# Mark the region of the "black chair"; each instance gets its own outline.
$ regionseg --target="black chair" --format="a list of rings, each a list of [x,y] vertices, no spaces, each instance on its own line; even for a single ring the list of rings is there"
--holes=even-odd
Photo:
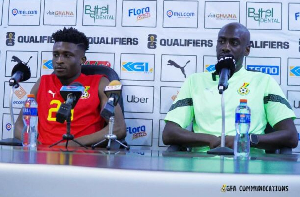
[[[271,154],[292,154],[292,148],[286,147],[284,147],[279,149],[273,150],[265,150],[266,153]],[[178,145],[170,145],[167,149],[168,152],[181,151],[186,151],[190,152],[191,151],[191,147],[185,147]],[[265,134],[273,132],[274,130],[268,122],[264,131],[265,133]]]
[[[90,75],[99,74],[105,75],[108,79],[110,81],[116,80],[120,81],[118,74],[111,68],[106,66],[100,65],[82,65],[81,72],[86,75]],[[123,149],[125,147],[119,146],[119,144],[114,141],[113,140],[111,145],[112,149],[115,149],[119,148]],[[118,102],[122,110],[123,116],[124,114],[124,110],[122,94],[121,94]],[[124,144],[127,145],[125,139],[121,139],[123,140],[119,140]]]
[[[111,68],[106,66],[98,65],[82,65],[81,72],[86,75],[90,75],[99,74],[105,75],[108,79],[109,81],[116,80],[120,81],[118,74]],[[8,138],[6,139],[0,140],[0,145],[21,146],[23,146],[22,145],[21,141],[15,138]],[[122,94],[121,93],[119,100],[119,104],[122,110],[123,116],[124,114],[124,110]],[[122,143],[123,143],[127,144],[123,138]],[[112,146],[114,149],[113,145],[112,143]]]
[[[106,66],[98,65],[82,65],[82,67],[81,72],[86,75],[90,75],[99,74],[105,75],[108,79],[110,81],[116,80],[120,81],[118,74],[111,68]],[[122,94],[120,95],[119,104],[122,110],[123,115],[124,114],[124,110]]]

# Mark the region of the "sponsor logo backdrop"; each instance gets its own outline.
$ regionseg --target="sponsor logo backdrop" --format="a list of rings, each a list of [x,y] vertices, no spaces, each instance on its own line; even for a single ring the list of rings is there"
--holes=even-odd
[[[254,2],[243,0],[238,1],[214,0],[204,1],[198,0],[65,0],[0,0],[0,40],[1,44],[0,53],[0,96],[0,121],[2,128],[0,139],[13,136],[9,114],[9,97],[11,89],[8,83],[13,66],[20,61],[26,62],[30,59],[29,63],[32,73],[32,78],[22,84],[13,93],[14,101],[13,106],[15,116],[19,113],[26,97],[33,85],[41,75],[53,73],[52,58],[52,51],[53,42],[51,34],[64,26],[72,26],[84,32],[89,38],[90,46],[85,64],[104,65],[113,68],[119,75],[124,86],[123,93],[125,115],[127,126],[127,141],[135,149],[165,149],[161,136],[165,124],[163,120],[185,79],[195,72],[213,72],[216,59],[215,50],[218,30],[224,25],[230,22],[240,22],[249,28],[251,33],[251,53],[245,60],[244,65],[248,68],[254,69],[271,75],[281,86],[296,114],[296,124],[300,125],[299,99],[300,95],[300,1],[280,1],[272,2],[265,0]]]

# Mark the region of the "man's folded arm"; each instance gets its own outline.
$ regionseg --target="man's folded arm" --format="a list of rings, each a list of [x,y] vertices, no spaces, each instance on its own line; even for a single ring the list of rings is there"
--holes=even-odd
[[[123,115],[122,110],[119,104],[115,107],[114,125],[113,134],[115,134],[116,135],[118,139],[122,139],[126,137],[126,126]],[[108,121],[106,121],[107,125],[102,129],[101,130],[94,133],[77,138],[76,139],[76,140],[85,145],[92,145],[102,140],[103,140],[105,135],[108,134],[109,128]],[[101,110],[103,109],[108,100],[108,99],[104,92],[105,87],[109,84],[108,78],[102,77],[99,85],[98,92],[101,104]],[[73,147],[73,145],[78,146],[76,144],[71,142]]]
[[[214,148],[220,146],[220,137],[217,137],[213,135],[207,134],[197,133],[191,132],[185,129],[181,128],[178,124],[171,121],[167,121],[166,124],[165,128],[164,128],[162,137],[164,144],[169,145],[178,145],[187,147],[192,146],[209,146],[210,148]]]
[[[272,150],[285,147],[293,148],[297,147],[298,143],[298,134],[294,123],[292,118],[287,118],[277,123],[273,126],[274,132],[273,132],[266,134],[258,135],[258,138],[259,142],[255,147],[268,150]]]

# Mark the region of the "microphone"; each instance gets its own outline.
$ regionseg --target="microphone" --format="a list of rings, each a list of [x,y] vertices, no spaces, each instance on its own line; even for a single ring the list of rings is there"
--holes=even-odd
[[[56,115],[56,121],[62,123],[63,123],[70,117],[71,109],[73,109],[77,103],[81,96],[84,92],[85,89],[80,82],[75,82],[67,86],[62,86],[60,90],[60,93],[63,98],[66,102],[61,104],[61,105]]]
[[[68,86],[62,86],[60,90],[60,93],[63,98],[66,102],[66,104],[68,104],[72,105],[72,108],[74,108],[81,96],[84,92],[85,89],[82,84],[78,82],[73,82],[75,83],[72,83]]]
[[[122,84],[117,80],[112,80],[105,88],[104,92],[108,98],[108,100],[101,112],[100,114],[103,118],[107,120],[112,116],[114,116],[114,108],[117,104],[119,100],[121,94],[122,88]]]
[[[218,61],[218,62],[215,66],[217,74],[219,74],[219,82],[218,86],[219,94],[222,94],[228,87],[228,81],[232,76],[234,74],[235,68],[235,62],[234,57],[230,55],[230,56],[221,57]]]
[[[25,63],[20,60],[14,67],[11,73],[11,79],[9,81],[9,85],[14,87],[17,88],[19,87],[19,84],[17,83],[28,80],[31,76],[31,72],[29,67],[27,65],[30,60],[33,57],[31,56],[27,62],[28,63]],[[14,56],[13,56],[13,57],[17,58]]]

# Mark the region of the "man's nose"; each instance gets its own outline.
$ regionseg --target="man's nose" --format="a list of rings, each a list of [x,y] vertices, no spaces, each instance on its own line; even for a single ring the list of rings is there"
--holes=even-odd
[[[56,63],[58,64],[62,64],[64,60],[62,56],[63,55],[59,55],[56,59]]]
[[[222,53],[223,52],[227,53],[231,51],[230,50],[229,42],[227,42],[223,45],[222,49]]]

